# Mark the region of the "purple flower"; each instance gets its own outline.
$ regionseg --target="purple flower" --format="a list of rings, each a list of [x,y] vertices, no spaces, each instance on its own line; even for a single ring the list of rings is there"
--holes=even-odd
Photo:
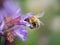
[[[21,38],[24,41],[26,40],[26,36],[27,36],[27,31],[26,31],[26,27],[31,25],[28,22],[24,21],[24,19],[32,17],[33,15],[30,16],[30,14],[32,14],[32,13],[28,13],[27,15],[21,16],[20,25],[16,25],[12,29],[14,29],[14,33],[13,36],[15,36]],[[26,18],[25,17],[26,16]],[[24,18],[23,17],[24,17]],[[11,30],[11,29],[10,30]]]
[[[27,34],[26,27],[29,26],[31,25],[27,22],[25,21],[24,20],[33,16],[33,13],[28,13],[25,15],[21,16],[20,24],[24,24],[23,25],[15,26],[14,28],[15,32],[15,36],[17,36],[23,40],[24,42],[26,39]]]
[[[21,10],[18,4],[16,1],[12,1],[12,0],[4,0],[4,3],[2,9],[0,9],[0,23],[3,23],[4,20],[3,17],[5,17],[5,16],[11,16],[13,20],[14,18],[16,18],[21,15]],[[2,29],[0,28],[0,30]],[[2,25],[4,25],[2,24]],[[4,26],[3,26],[4,27]]]
[[[14,25],[10,30],[14,29],[13,37],[14,36],[16,36],[20,38],[24,41],[26,40],[27,33],[26,28],[27,26],[31,26],[30,25],[27,21],[24,21],[24,20],[33,16],[35,14],[31,13],[28,13],[24,15],[21,14],[21,10],[17,2],[15,1],[9,0],[5,0],[4,4],[4,8],[1,10],[0,11],[0,18],[1,16],[0,21],[1,22],[0,29],[0,33],[2,33],[2,31],[4,28],[4,26],[8,24],[5,24],[4,17],[9,16],[12,18],[12,20],[9,20],[12,21],[13,20],[14,21],[13,19],[15,19],[19,17],[20,16],[19,24],[18,25]],[[10,23],[11,22],[9,22],[9,23]],[[3,31],[3,33],[4,33],[4,32]]]
[[[15,32],[14,30],[14,36],[16,36],[20,38],[24,41],[26,40],[27,33],[26,28],[26,26],[22,25],[14,27]]]
[[[18,3],[16,1],[8,0],[9,1],[6,0],[4,4],[4,8],[6,12],[10,14],[11,17],[12,15],[12,18],[15,18],[21,15],[21,8],[20,8]]]

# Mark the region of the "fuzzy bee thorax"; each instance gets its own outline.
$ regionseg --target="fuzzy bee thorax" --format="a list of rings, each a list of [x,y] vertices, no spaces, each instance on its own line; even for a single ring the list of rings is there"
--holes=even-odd
[[[28,18],[28,19],[30,23],[34,22],[38,19],[34,16],[30,18]]]

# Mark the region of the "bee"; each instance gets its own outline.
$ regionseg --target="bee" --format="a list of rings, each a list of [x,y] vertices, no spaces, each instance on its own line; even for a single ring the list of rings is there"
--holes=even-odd
[[[37,15],[27,19],[25,20],[27,21],[31,24],[30,28],[33,29],[34,28],[38,28],[44,25],[44,23],[43,22],[39,20],[39,18],[44,16],[44,11],[43,11],[39,14],[37,14]]]

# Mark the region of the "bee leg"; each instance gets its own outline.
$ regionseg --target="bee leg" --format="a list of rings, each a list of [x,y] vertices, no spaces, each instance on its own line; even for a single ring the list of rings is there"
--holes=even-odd
[[[33,29],[33,26],[30,26],[30,29]]]
[[[35,29],[37,25],[36,26],[36,22],[33,22],[32,24]]]
[[[36,26],[36,22],[32,22],[30,28],[32,29],[36,28],[37,24]]]

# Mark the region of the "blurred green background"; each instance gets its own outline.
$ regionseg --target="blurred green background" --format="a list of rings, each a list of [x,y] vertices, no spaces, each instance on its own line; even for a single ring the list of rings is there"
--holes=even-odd
[[[44,26],[43,26],[38,29],[32,29],[32,30],[28,28],[27,29],[28,32],[27,39],[25,42],[20,39],[16,38],[16,41],[17,45],[60,45],[60,0],[18,0],[18,1],[20,4],[20,6],[22,10],[22,14],[28,13],[29,12],[33,12],[35,15],[39,13],[40,13],[43,9],[45,13],[43,17],[39,18],[44,24]]]
[[[26,41],[22,41],[21,39],[17,38],[16,39],[16,44],[19,45],[60,45],[60,0],[18,0],[18,1],[20,5],[21,10],[22,8],[22,14],[28,13],[29,12],[33,12],[35,15],[39,13],[40,13],[43,9],[45,13],[43,17],[39,18],[44,24],[45,25],[37,29],[32,29],[32,30],[28,28],[27,29],[28,33]]]

